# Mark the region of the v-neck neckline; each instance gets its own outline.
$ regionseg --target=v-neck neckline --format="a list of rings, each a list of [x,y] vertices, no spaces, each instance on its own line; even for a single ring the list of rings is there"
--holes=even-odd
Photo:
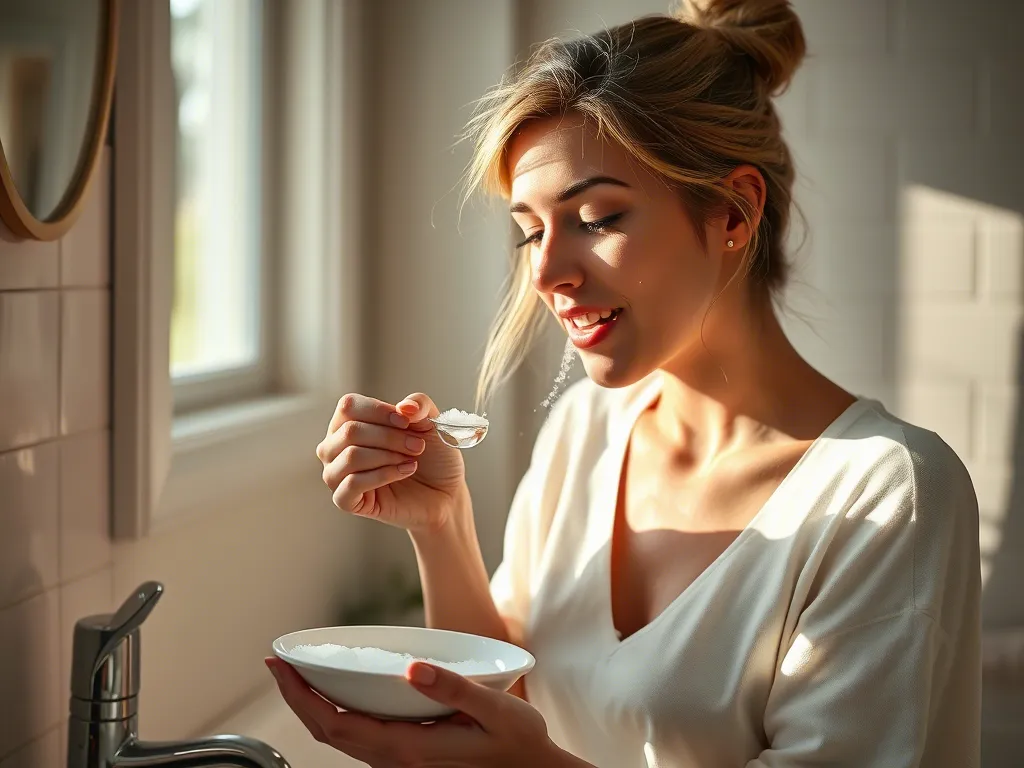
[[[600,549],[601,566],[599,572],[602,611],[601,628],[610,638],[614,653],[636,640],[664,621],[704,581],[740,548],[777,500],[790,485],[813,454],[819,451],[822,443],[843,430],[856,414],[870,401],[860,396],[834,419],[812,442],[750,520],[727,547],[688,585],[656,615],[630,635],[622,638],[615,624],[613,608],[612,553],[625,458],[633,432],[641,416],[661,393],[662,381],[657,376],[653,381],[643,388],[624,416],[621,423],[611,430],[609,447],[614,468],[605,475],[608,485],[602,498],[609,500],[603,507],[600,523],[607,545]]]

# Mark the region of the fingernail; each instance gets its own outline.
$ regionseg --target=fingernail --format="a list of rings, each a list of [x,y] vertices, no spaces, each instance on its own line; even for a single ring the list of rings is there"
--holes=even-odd
[[[433,668],[424,664],[414,664],[410,670],[410,679],[417,684],[427,686],[432,685],[436,680],[437,675]]]
[[[406,445],[409,450],[417,453],[425,449],[425,442],[423,439],[416,437],[408,437],[406,440]]]
[[[416,411],[419,409],[419,405],[414,401],[408,400],[404,400],[397,405],[398,410],[409,411]]]
[[[396,427],[401,428],[405,428],[409,426],[409,420],[404,416],[398,413],[392,413],[389,417],[391,423]]]
[[[418,462],[406,462],[398,466],[399,471],[404,474],[410,474],[415,471]]]

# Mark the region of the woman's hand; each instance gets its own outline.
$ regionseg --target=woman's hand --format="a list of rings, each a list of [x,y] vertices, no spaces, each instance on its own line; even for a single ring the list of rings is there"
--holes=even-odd
[[[336,707],[313,691],[290,665],[274,656],[265,660],[276,679],[283,697],[314,738],[375,768],[397,768],[426,765],[449,768],[520,768],[525,765],[541,768],[587,765],[557,748],[549,738],[543,717],[528,703],[510,694],[487,688],[445,669],[422,663],[414,663],[408,670],[409,683],[426,696],[460,711],[451,718],[427,725],[384,721],[354,713],[338,711]]]
[[[411,395],[395,406],[363,395],[349,394],[340,399],[325,438],[316,449],[324,468],[323,479],[333,493],[333,501],[339,509],[410,530],[427,530],[441,528],[457,506],[468,499],[461,452],[444,444],[437,435],[429,418],[438,416],[438,410],[430,398],[422,394]]]

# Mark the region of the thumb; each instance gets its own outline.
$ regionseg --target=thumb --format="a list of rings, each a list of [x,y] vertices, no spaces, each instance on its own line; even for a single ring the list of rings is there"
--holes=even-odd
[[[455,709],[469,716],[483,727],[489,730],[501,722],[500,712],[505,694],[474,682],[449,670],[421,662],[415,662],[407,669],[407,679],[419,692],[435,701]]]
[[[439,415],[439,410],[430,397],[422,393],[415,393],[408,396],[398,403],[396,407],[400,414],[406,417],[413,424],[423,421],[428,418],[433,418]]]

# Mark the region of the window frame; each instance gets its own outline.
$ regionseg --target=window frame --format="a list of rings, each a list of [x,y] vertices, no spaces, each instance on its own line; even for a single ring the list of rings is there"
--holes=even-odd
[[[273,322],[265,335],[272,348],[271,390],[217,406],[176,413],[169,361],[171,293],[173,280],[174,155],[163,150],[176,136],[176,107],[170,57],[170,3],[126,3],[121,28],[113,133],[113,424],[113,538],[131,541],[204,514],[232,508],[243,499],[304,477],[317,477],[314,452],[341,392],[359,390],[362,380],[363,214],[364,122],[348,115],[363,103],[363,3],[357,2],[264,0],[271,18],[264,23],[280,30],[272,60],[288,64],[277,67],[270,80],[279,100],[263,106],[277,115],[267,168],[278,189],[268,236],[274,258],[268,270]]]
[[[280,37],[282,27],[276,23],[274,0],[261,0],[262,12],[258,20],[262,46],[260,61],[260,88],[258,110],[261,120],[259,134],[259,163],[260,207],[258,241],[259,253],[258,274],[259,296],[256,360],[251,364],[205,372],[172,377],[174,414],[181,415],[258,398],[273,393],[276,349],[273,336],[275,299],[272,276],[277,261],[274,212],[280,210],[279,181],[276,177],[273,159],[279,148],[276,143],[280,135],[274,108],[281,101],[280,84],[274,78],[281,44]]]

